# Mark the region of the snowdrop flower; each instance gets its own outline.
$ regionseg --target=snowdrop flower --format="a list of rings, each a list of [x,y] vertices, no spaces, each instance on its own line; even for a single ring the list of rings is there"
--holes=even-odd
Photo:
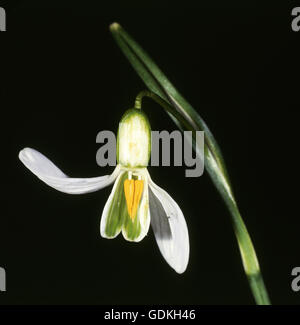
[[[117,140],[117,166],[111,175],[89,178],[70,178],[59,169],[46,157],[34,149],[26,148],[20,151],[19,156],[24,165],[42,181],[59,191],[71,194],[80,194],[92,192],[99,190],[114,183],[112,191],[104,207],[101,220],[100,231],[102,237],[111,239],[117,237],[121,231],[127,241],[140,242],[147,234],[151,223],[160,252],[171,267],[178,273],[183,273],[186,269],[189,257],[189,242],[187,226],[181,209],[168,193],[153,182],[148,172],[147,167],[151,152],[151,128],[146,116],[141,110],[133,108],[125,112],[119,124]]]

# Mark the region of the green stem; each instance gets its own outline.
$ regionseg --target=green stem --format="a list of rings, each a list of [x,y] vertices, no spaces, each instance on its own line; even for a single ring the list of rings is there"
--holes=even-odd
[[[260,305],[270,305],[270,301],[266,290],[256,254],[252,241],[241,216],[232,192],[230,187],[228,184],[226,175],[220,169],[217,173],[215,168],[209,168],[212,164],[213,156],[209,150],[205,150],[205,159],[206,163],[205,166],[215,185],[220,192],[222,197],[230,212],[232,222],[234,230],[238,243],[244,269],[256,303]],[[135,102],[135,108],[141,109],[142,104],[142,100],[144,97],[148,97],[152,99],[168,112],[182,130],[187,130],[198,131],[195,127],[191,126],[190,122],[185,119],[176,109],[176,108],[169,104],[159,96],[148,90],[144,90],[137,95]]]
[[[143,97],[147,97],[152,99],[153,100],[168,112],[171,116],[177,120],[186,127],[186,129],[192,130],[191,126],[190,125],[186,120],[182,118],[182,115],[178,112],[177,112],[175,108],[169,104],[159,96],[152,92],[147,90],[142,90],[136,97],[135,102],[135,106],[133,106],[137,109],[141,109]]]

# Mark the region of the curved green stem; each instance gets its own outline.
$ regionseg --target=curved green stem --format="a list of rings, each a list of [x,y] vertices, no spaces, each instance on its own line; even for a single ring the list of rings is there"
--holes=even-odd
[[[142,99],[145,97],[151,98],[153,100],[168,112],[171,116],[177,120],[187,128],[185,129],[193,130],[189,123],[184,119],[182,117],[180,113],[176,111],[176,109],[160,97],[154,93],[148,90],[142,90],[136,97],[135,101],[135,105],[134,107],[138,109],[141,109],[142,103]]]

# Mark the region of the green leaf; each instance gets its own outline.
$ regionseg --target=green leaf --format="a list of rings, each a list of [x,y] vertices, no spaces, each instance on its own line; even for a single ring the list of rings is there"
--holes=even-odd
[[[220,149],[214,137],[205,122],[197,112],[183,97],[175,88],[159,68],[149,56],[131,36],[117,23],[113,23],[110,27],[111,32],[117,43],[137,73],[144,82],[150,91],[145,91],[139,94],[136,101],[136,106],[140,105],[140,103],[143,97],[150,97],[162,106],[181,130],[204,131],[205,135],[205,148],[204,153],[205,167],[212,180],[222,197],[230,213],[235,234],[237,238],[243,264],[252,292],[257,304],[270,304],[267,292],[263,281],[254,247],[246,227],[240,214],[232,189],[223,157]],[[195,140],[193,146],[197,154],[199,154]]]

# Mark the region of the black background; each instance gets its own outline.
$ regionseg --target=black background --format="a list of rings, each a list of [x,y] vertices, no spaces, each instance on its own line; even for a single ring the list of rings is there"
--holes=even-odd
[[[184,178],[184,167],[149,167],[154,181],[170,193],[183,210],[189,228],[191,251],[188,269],[183,275],[176,274],[161,257],[152,232],[139,244],[126,242],[121,236],[111,241],[101,238],[99,232],[100,217],[111,188],[80,196],[67,195],[56,191],[41,182],[24,167],[16,156],[23,147],[32,147],[44,153],[69,175],[76,177],[90,177],[112,173],[113,167],[101,168],[96,165],[96,134],[102,130],[116,130],[123,111],[132,106],[137,93],[145,87],[115,43],[108,29],[110,23],[117,21],[146,49],[174,84],[204,118],[221,146],[241,211],[255,245],[271,300],[275,304],[300,304],[300,294],[291,290],[291,270],[299,264],[299,213],[292,206],[299,200],[291,184],[296,183],[297,169],[296,155],[298,147],[291,142],[297,135],[297,112],[299,108],[299,34],[291,30],[291,10],[297,3],[280,7],[248,1],[181,2],[165,1],[110,1],[5,1],[0,4],[7,9],[7,33],[1,33],[1,80],[2,200],[3,207],[0,219],[0,265],[7,271],[7,292],[0,294],[0,303],[7,304],[254,304],[242,266],[228,212],[206,173],[200,178]],[[146,100],[143,109],[148,114],[153,130],[175,130],[173,123],[155,103]]]

